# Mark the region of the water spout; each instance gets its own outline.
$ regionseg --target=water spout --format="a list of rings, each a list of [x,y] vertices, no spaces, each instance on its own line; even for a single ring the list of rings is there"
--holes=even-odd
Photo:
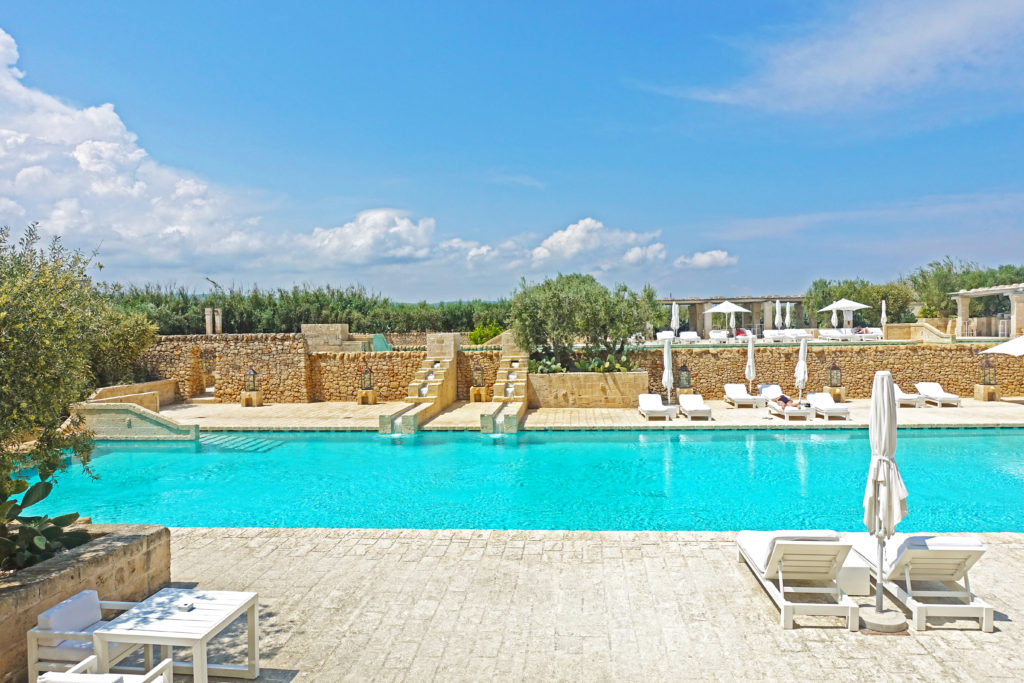
[[[428,390],[428,384],[425,383],[420,386],[419,391],[419,397],[423,397],[427,396]]]

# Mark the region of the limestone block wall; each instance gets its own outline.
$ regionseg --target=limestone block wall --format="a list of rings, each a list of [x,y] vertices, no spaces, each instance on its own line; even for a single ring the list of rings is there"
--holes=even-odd
[[[0,578],[0,683],[24,682],[27,677],[26,632],[35,625],[38,614],[83,590],[97,590],[101,600],[139,601],[170,583],[170,532],[166,527],[151,525],[95,525],[88,528],[91,533],[103,536],[34,566]]]
[[[495,383],[501,354],[501,350],[487,350],[483,351],[460,352],[457,359],[457,377],[456,400],[468,400],[473,378],[473,368],[480,363],[484,376],[484,386],[491,386]]]
[[[971,396],[978,377],[981,358],[978,353],[992,344],[909,344],[903,345],[808,346],[808,391],[820,391],[827,382],[828,369],[834,359],[841,368],[848,398],[869,398],[875,370],[890,370],[896,383],[905,391],[912,392],[915,382],[939,381],[947,391],[963,396]],[[746,361],[746,347],[673,349],[673,373],[676,378],[683,363],[689,367],[694,391],[709,399],[722,399],[724,383],[746,383],[743,374]],[[793,375],[798,355],[798,346],[759,347],[755,350],[756,384],[769,383],[779,384],[786,392],[796,392]],[[1004,396],[1024,396],[1024,363],[1020,358],[990,354]],[[649,371],[649,391],[664,394],[662,383],[662,350],[633,351],[633,357],[638,367]]]
[[[573,373],[529,374],[527,385],[528,404],[530,408],[553,407],[592,408],[622,408],[637,407],[639,394],[648,392],[649,380],[647,372],[642,371],[616,373]]]
[[[90,401],[105,400],[134,395],[154,392],[158,393],[158,407],[172,403],[175,399],[177,386],[173,380],[158,380],[154,381],[123,385],[116,385],[98,388],[89,398]]]
[[[428,335],[437,334],[432,332],[413,332],[411,333],[385,333],[384,336],[388,343],[396,347],[425,347]],[[460,345],[469,345],[468,332],[458,332]]]
[[[161,336],[142,354],[139,363],[140,367],[150,374],[163,379],[176,381],[176,399],[190,398],[205,391],[205,382],[202,369],[201,355],[216,356],[216,336],[196,335]]]
[[[400,400],[406,396],[407,388],[425,356],[425,352],[391,352],[317,353],[310,354],[311,399],[318,401],[354,401],[361,386],[361,376],[364,366],[369,365],[374,376],[374,383],[378,401],[389,401]]]
[[[254,334],[232,335],[230,342],[218,346],[216,363],[218,370],[215,397],[222,402],[237,402],[244,387],[244,374],[250,367],[256,371],[259,388],[267,402],[292,403],[309,402],[312,398],[308,351],[303,335],[292,333],[276,334]]]

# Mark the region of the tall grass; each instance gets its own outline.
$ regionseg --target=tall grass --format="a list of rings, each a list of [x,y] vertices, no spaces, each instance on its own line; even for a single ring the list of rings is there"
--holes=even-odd
[[[348,323],[352,332],[371,333],[438,331],[468,331],[491,320],[505,323],[511,306],[506,299],[493,302],[478,300],[438,303],[398,303],[357,285],[344,288],[299,286],[288,289],[248,289],[215,287],[208,293],[173,285],[124,286],[110,283],[102,288],[112,303],[127,311],[144,313],[158,327],[160,334],[196,334],[205,332],[204,308],[222,308],[224,331],[232,333],[273,332],[298,332],[302,323]]]

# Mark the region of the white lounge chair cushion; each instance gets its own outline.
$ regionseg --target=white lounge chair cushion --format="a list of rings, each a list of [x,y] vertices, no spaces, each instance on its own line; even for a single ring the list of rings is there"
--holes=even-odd
[[[783,395],[783,391],[779,385],[772,384],[770,385],[761,385],[760,390],[760,395],[766,399],[773,400],[778,398]]]
[[[47,672],[38,678],[39,683],[130,683],[143,680],[144,676],[126,676],[119,674],[91,674],[75,673]]]
[[[894,383],[894,391],[896,398],[912,399],[916,399],[920,398],[920,394],[909,394],[903,391],[899,386]]]
[[[43,645],[40,638],[40,644],[38,650],[39,661],[74,662],[79,662],[94,653],[92,640],[63,640],[55,645]],[[128,644],[110,642],[109,647],[109,655],[112,660],[127,652],[132,646]],[[60,629],[86,633],[90,633],[106,625],[107,621],[99,621],[84,628],[68,629]]]
[[[673,339],[675,334],[671,331],[662,331],[657,333],[656,334],[656,339],[658,340]]]
[[[38,628],[45,630],[68,632],[81,632],[91,625],[100,622],[102,618],[98,593],[94,590],[85,590],[63,601],[38,615]],[[57,638],[39,638],[40,645],[55,646],[59,643]]]
[[[680,409],[695,411],[698,410],[710,410],[710,408],[705,404],[701,395],[697,394],[690,395],[682,394],[678,397]]]
[[[916,389],[924,396],[931,398],[958,399],[958,396],[945,391],[939,383],[931,382],[922,382],[915,385]]]
[[[678,338],[682,340],[699,340],[700,338],[698,334],[694,331],[683,331],[678,334]]]
[[[767,563],[771,556],[777,542],[788,541],[835,542],[840,541],[838,533],[831,530],[798,530],[754,531],[746,530],[738,533],[737,538],[737,543],[754,563],[758,571],[763,575],[767,567]]]
[[[898,533],[886,541],[883,556],[883,574],[889,575],[904,551],[909,550],[961,550],[973,552],[985,551],[985,546],[976,538],[960,536],[940,536],[928,534],[906,534]],[[846,539],[852,544],[856,552],[862,556],[873,568],[877,568],[877,554],[878,540],[873,536],[866,533],[847,534]]]
[[[823,392],[814,392],[807,395],[808,402],[814,407],[828,412],[845,413],[850,410],[847,406],[836,404],[833,398],[830,394]]]
[[[638,398],[638,402],[640,410],[659,410],[667,408],[662,402],[660,394],[640,394]]]
[[[734,399],[752,399],[756,397],[748,393],[747,389],[743,384],[730,383],[724,385],[724,390],[727,397]]]

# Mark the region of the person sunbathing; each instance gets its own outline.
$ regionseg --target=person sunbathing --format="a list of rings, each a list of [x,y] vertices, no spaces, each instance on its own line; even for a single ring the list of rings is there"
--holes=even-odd
[[[800,406],[799,402],[783,394],[778,397],[776,401],[781,408],[785,409],[790,407],[799,408]]]

